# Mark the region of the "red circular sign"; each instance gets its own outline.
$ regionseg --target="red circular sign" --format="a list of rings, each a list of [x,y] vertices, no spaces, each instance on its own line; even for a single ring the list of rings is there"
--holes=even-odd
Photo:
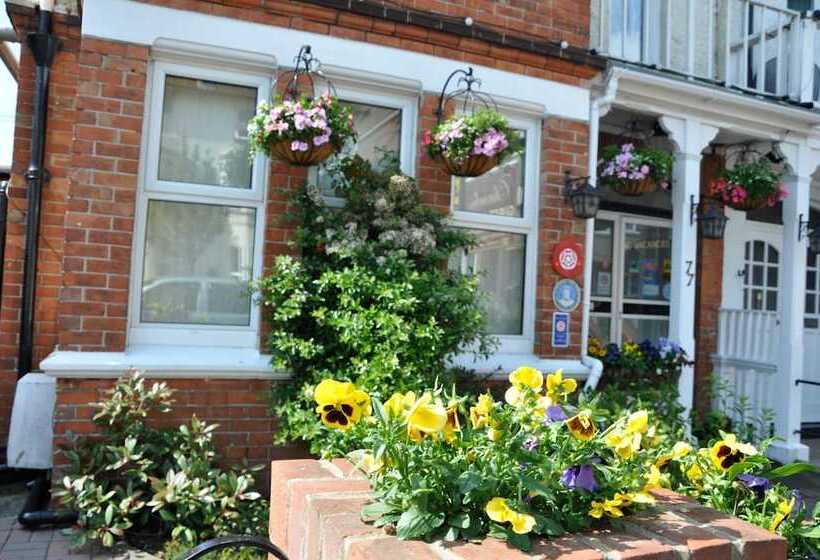
[[[555,246],[552,256],[552,262],[553,268],[560,276],[568,278],[578,276],[583,269],[583,246],[575,240],[567,239],[561,241]]]

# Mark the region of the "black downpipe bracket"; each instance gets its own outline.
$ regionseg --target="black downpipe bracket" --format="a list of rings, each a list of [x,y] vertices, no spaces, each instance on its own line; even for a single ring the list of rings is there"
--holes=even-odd
[[[25,529],[35,529],[42,526],[56,526],[69,525],[75,523],[78,517],[77,513],[69,510],[55,511],[46,509],[51,501],[50,480],[47,475],[48,471],[42,471],[41,475],[27,484],[29,492],[22,511],[18,516],[18,521]]]
[[[24,263],[18,361],[18,379],[32,370],[35,300],[35,291],[38,255],[42,187],[47,178],[47,173],[44,169],[44,153],[46,133],[46,119],[48,100],[48,87],[50,70],[60,43],[58,38],[51,33],[51,11],[39,10],[38,31],[27,34],[27,42],[36,64],[35,86],[34,90],[30,158],[26,173],[28,206],[26,225],[25,259]]]

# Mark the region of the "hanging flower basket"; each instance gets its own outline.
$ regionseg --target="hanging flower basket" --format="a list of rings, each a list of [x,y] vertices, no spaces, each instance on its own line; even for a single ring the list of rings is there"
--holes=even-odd
[[[619,194],[627,196],[639,196],[657,191],[659,187],[665,189],[669,188],[669,177],[671,176],[673,159],[669,153],[660,150],[649,148],[636,148],[631,142],[619,146],[615,145],[607,146],[603,151],[600,174],[600,182]]]
[[[440,161],[450,175],[461,177],[478,177],[488,172],[517,150],[519,142],[516,134],[505,118],[496,111],[485,108],[470,115],[456,115],[451,117],[425,133],[423,141],[431,158]]]
[[[327,93],[317,98],[311,98],[304,95],[296,100],[284,100],[274,105],[263,103],[258,107],[257,113],[251,120],[248,127],[250,141],[251,153],[261,152],[292,165],[303,167],[317,165],[341,149],[344,143],[356,136],[350,111],[334,97]]]
[[[271,156],[295,166],[307,167],[316,165],[327,159],[336,152],[333,146],[329,143],[317,147],[288,140],[276,140],[271,142],[268,147],[268,152]],[[307,149],[301,149],[305,147],[306,145]]]
[[[752,211],[774,206],[788,195],[787,191],[781,181],[781,174],[764,161],[737,164],[733,169],[724,172],[723,177],[712,182],[710,186],[710,194],[735,210],[744,211]]]
[[[629,196],[638,196],[654,192],[658,190],[658,183],[651,177],[647,177],[640,180],[625,180],[612,183],[610,187],[612,190],[622,195]]]

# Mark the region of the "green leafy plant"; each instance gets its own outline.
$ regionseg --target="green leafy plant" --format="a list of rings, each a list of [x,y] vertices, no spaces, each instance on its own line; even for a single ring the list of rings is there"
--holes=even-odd
[[[771,409],[754,410],[747,396],[737,394],[730,386],[728,381],[713,373],[709,378],[709,393],[711,406],[708,413],[702,414],[693,411],[693,421],[692,428],[693,434],[699,441],[704,443],[712,440],[719,439],[721,432],[732,432],[742,439],[757,445],[761,445],[773,435],[774,413]]]
[[[105,435],[81,439],[75,448],[64,450],[72,464],[63,480],[63,503],[80,514],[75,535],[76,544],[81,545],[90,540],[110,547],[123,538],[139,546],[159,548],[166,539],[173,539],[188,547],[212,537],[231,534],[265,534],[268,504],[253,488],[255,478],[249,470],[225,471],[216,466],[212,437],[216,425],[209,425],[193,417],[188,425],[183,424],[176,429],[158,429],[148,425],[149,415],[171,412],[172,392],[163,382],[148,386],[138,372],[117,382],[108,400],[94,404],[98,411],[92,420]]]
[[[446,262],[451,253],[471,246],[471,238],[463,232],[445,226],[442,214],[421,204],[419,189],[411,178],[390,172],[375,172],[368,163],[357,156],[344,161],[334,181],[337,192],[344,193],[345,205],[341,208],[326,207],[318,190],[310,185],[296,192],[294,218],[298,225],[295,240],[301,259],[284,256],[275,261],[269,274],[257,283],[258,297],[270,330],[266,343],[276,365],[293,373],[294,379],[272,388],[272,411],[279,420],[277,441],[309,440],[313,452],[329,455],[343,453],[358,433],[354,430],[341,434],[327,431],[315,422],[312,399],[313,388],[326,377],[350,379],[377,396],[388,390],[414,390],[432,384],[435,379],[450,380],[453,376],[446,359],[456,352],[472,350],[486,355],[494,343],[484,332],[486,321],[476,278],[446,269]]]
[[[588,347],[589,354],[601,360],[604,365],[603,385],[612,383],[622,384],[634,381],[646,383],[676,383],[682,367],[690,363],[684,350],[676,343],[666,338],[660,338],[656,341],[645,340],[639,344],[629,341],[623,343],[620,347],[613,343],[605,345],[596,338],[590,337]]]
[[[596,421],[590,410],[569,405],[566,401],[578,386],[558,372],[545,377],[538,369],[523,367],[511,373],[503,404],[486,393],[473,400],[439,388],[416,392],[395,393],[385,402],[365,399],[353,383],[325,380],[315,390],[314,397],[322,422],[333,429],[351,429],[351,424],[364,426],[363,448],[349,456],[368,475],[376,498],[362,513],[378,525],[393,525],[399,538],[479,539],[490,534],[526,551],[530,548],[530,535],[557,536],[586,529],[604,518],[618,518],[655,501],[649,492],[657,483],[658,470],[645,467],[660,453],[647,410],[624,414],[607,427]]]
[[[453,161],[463,161],[472,156],[483,156],[494,158],[500,163],[520,148],[521,141],[518,134],[510,125],[506,118],[495,110],[485,109],[470,115],[456,114],[439,123],[430,131],[425,132],[423,142],[431,158],[443,157]]]

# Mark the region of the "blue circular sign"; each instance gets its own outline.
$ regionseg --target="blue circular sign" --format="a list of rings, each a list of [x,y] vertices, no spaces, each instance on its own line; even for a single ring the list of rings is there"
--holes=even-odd
[[[553,290],[553,300],[557,310],[564,312],[570,312],[576,309],[580,303],[581,297],[581,288],[575,280],[565,278],[556,283]]]

